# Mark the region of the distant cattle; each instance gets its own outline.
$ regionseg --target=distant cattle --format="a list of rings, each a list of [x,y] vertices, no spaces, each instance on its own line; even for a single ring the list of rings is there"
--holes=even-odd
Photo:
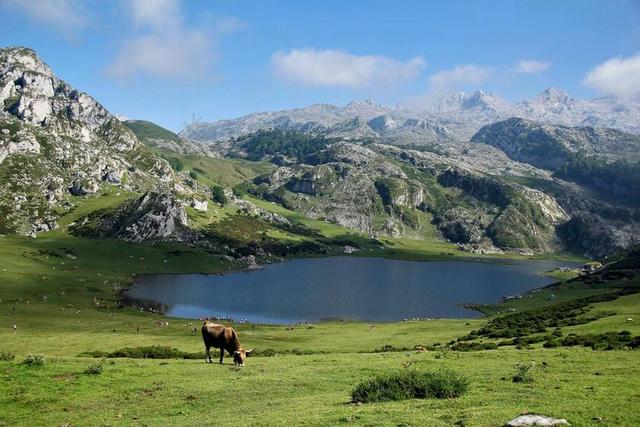
[[[220,356],[219,363],[223,363],[225,349],[232,357],[233,355],[234,364],[243,366],[246,357],[250,356],[253,350],[246,350],[242,349],[236,332],[233,328],[207,321],[204,321],[202,328],[202,334],[206,352],[206,361],[212,363],[210,352],[211,347],[220,349]]]

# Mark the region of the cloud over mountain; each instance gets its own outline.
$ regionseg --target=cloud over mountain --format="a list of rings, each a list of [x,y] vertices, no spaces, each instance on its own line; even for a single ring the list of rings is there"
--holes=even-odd
[[[514,68],[514,72],[522,74],[537,74],[545,71],[550,68],[551,64],[547,62],[540,61],[528,59],[524,59],[519,61]]]
[[[457,66],[452,69],[439,72],[433,75],[429,79],[429,91],[431,95],[438,96],[464,85],[471,84],[478,84],[488,79],[491,75],[491,69],[485,67],[471,64]]]
[[[634,55],[626,58],[622,57],[617,57],[609,59],[588,72],[584,79],[583,83],[605,94],[621,97],[632,97],[640,95],[640,52]]]
[[[319,50],[308,48],[296,49],[287,52],[277,52],[272,55],[271,61],[275,74],[284,81],[314,86],[333,86],[359,88],[382,83],[387,84],[394,84],[414,79],[425,66],[425,61],[420,55],[406,61],[398,61],[382,55],[356,55],[340,50]]]
[[[89,14],[85,4],[79,0],[0,0],[0,5],[7,9],[18,11],[25,15],[32,21],[38,24],[46,26],[68,38],[74,38],[81,32],[87,28],[90,22]]]
[[[185,21],[180,4],[177,0],[142,0],[131,2],[123,2],[124,6],[131,19],[134,29],[131,35],[123,41],[114,62],[108,67],[107,72],[110,76],[120,79],[126,79],[139,74],[173,78],[183,77],[196,78],[204,77],[210,70],[216,57],[216,43],[221,36],[231,33],[243,27],[244,23],[234,18],[221,19],[209,26],[192,26]]]

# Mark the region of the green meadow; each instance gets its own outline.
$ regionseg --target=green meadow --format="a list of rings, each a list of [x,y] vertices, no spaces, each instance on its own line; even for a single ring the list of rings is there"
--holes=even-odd
[[[529,345],[503,345],[492,351],[451,351],[450,343],[484,326],[492,319],[620,289],[633,290],[640,286],[637,270],[629,269],[629,276],[590,285],[579,279],[563,282],[522,299],[480,308],[490,317],[479,319],[445,319],[394,323],[332,322],[309,325],[234,325],[244,347],[258,349],[243,368],[235,367],[228,356],[223,365],[205,363],[199,321],[171,318],[119,304],[119,293],[140,273],[221,273],[241,267],[209,252],[175,243],[135,244],[113,240],[94,240],[71,236],[67,226],[93,210],[108,208],[134,196],[111,188],[98,197],[74,200],[77,206],[60,221],[61,228],[34,238],[0,236],[0,358],[0,412],[0,425],[61,425],[86,426],[154,425],[287,426],[292,425],[497,426],[523,413],[539,413],[569,420],[572,425],[640,426],[640,356],[637,350],[596,351],[587,346],[544,348],[542,341]],[[472,258],[446,242],[405,239],[384,239],[381,243],[333,224],[310,219],[266,201],[249,199],[261,207],[280,214],[314,232],[298,234],[270,227],[231,208],[213,205],[207,215],[189,212],[197,227],[213,227],[228,219],[248,221],[237,241],[257,238],[252,232],[276,240],[334,242],[350,239],[363,247],[357,256],[384,256],[421,260]],[[414,399],[358,405],[350,402],[351,391],[360,382],[378,374],[408,370],[432,370],[445,367],[453,369],[469,378],[469,392],[454,399]],[[634,337],[640,334],[640,294],[630,292],[618,298],[588,304],[582,317],[597,313],[591,321],[551,328],[563,336],[627,331]],[[156,345],[203,355],[197,359],[135,359],[91,357],[90,352],[108,353],[122,348]],[[518,383],[511,381],[518,363],[534,363],[532,383]],[[43,365],[23,363],[29,354],[44,355]],[[253,173],[239,163],[236,171],[243,180]],[[473,342],[496,343],[501,340],[478,336]],[[169,324],[157,327],[158,319]]]

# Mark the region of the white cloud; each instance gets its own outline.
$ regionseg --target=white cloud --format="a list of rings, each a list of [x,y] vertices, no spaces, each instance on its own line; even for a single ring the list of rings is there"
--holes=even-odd
[[[534,60],[529,60],[525,59],[518,62],[514,68],[515,73],[528,74],[537,74],[542,72],[550,68],[551,64],[547,62],[540,61]]]
[[[272,65],[277,76],[284,80],[308,85],[325,86],[337,86],[357,88],[371,86],[378,84],[392,84],[410,80],[416,77],[426,64],[423,58],[418,56],[404,62],[377,55],[355,55],[339,50],[319,50],[306,48],[304,49],[295,49],[287,53],[277,52],[272,55]]]
[[[147,27],[159,31],[168,31],[180,26],[182,18],[179,3],[175,0],[135,0],[122,2],[131,14],[131,18],[136,25],[140,27]]]
[[[198,78],[203,76],[213,60],[212,46],[208,36],[199,30],[192,31],[184,29],[174,33],[153,33],[134,37],[124,42],[116,59],[107,70],[108,74],[117,78],[124,79],[139,73],[163,77],[173,77]]]
[[[24,14],[31,20],[36,23],[44,25],[67,37],[74,37],[87,28],[90,22],[89,15],[85,5],[81,0],[0,0],[0,4],[7,10],[14,10]]]
[[[602,93],[622,97],[629,97],[640,96],[640,52],[627,58],[621,57],[612,58],[599,65],[587,73],[583,81],[583,83],[597,90]]]
[[[246,22],[234,17],[225,17],[216,20],[214,24],[214,28],[217,34],[223,35],[232,34],[246,29],[249,26]]]
[[[134,29],[133,33],[123,41],[114,62],[108,67],[107,72],[110,76],[120,79],[126,79],[136,75],[150,75],[168,78],[201,78],[210,72],[215,58],[216,45],[220,37],[236,31],[244,27],[244,23],[234,18],[219,19],[208,27],[198,27],[190,26],[185,22],[179,1],[175,0],[137,0],[122,2],[132,21]]]
[[[492,74],[491,69],[481,66],[471,64],[456,66],[455,68],[439,72],[429,77],[429,94],[432,96],[439,96],[465,85],[478,84],[487,80]]]

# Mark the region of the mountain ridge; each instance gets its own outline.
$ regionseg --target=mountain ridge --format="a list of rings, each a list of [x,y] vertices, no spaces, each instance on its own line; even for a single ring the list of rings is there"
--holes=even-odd
[[[484,125],[511,117],[520,117],[552,124],[579,126],[609,127],[636,134],[640,133],[640,102],[636,100],[625,100],[609,97],[584,100],[574,98],[557,88],[548,88],[537,96],[517,103],[510,103],[496,94],[479,91],[471,93],[459,92],[450,94],[419,107],[409,108],[405,106],[390,107],[379,105],[370,100],[353,101],[342,107],[326,104],[318,104],[286,110],[252,113],[241,117],[210,122],[197,122],[187,126],[178,134],[184,138],[210,143],[238,137],[263,129],[278,129],[309,132],[331,136],[341,135],[340,124],[358,118],[368,121],[385,116],[399,124],[393,129],[397,132],[409,122],[429,123],[429,127],[445,129],[437,135],[429,132],[412,132],[411,143],[429,143],[446,139],[453,141],[468,140]],[[383,138],[393,138],[389,129],[376,129],[369,127],[358,134],[374,132],[369,136]]]

